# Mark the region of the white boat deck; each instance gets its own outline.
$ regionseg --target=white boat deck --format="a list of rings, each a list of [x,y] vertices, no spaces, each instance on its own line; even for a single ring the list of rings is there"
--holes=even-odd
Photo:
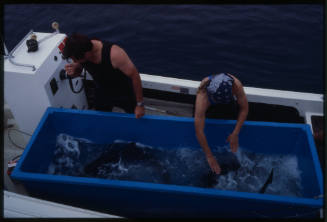
[[[11,192],[4,190],[4,218],[120,218],[120,217],[84,209],[56,203],[35,198]]]

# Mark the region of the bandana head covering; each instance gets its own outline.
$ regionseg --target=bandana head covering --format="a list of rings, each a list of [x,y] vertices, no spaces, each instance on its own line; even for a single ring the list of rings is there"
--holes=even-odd
[[[232,87],[234,80],[230,75],[223,73],[218,74],[209,76],[210,82],[208,86],[207,87],[207,92],[208,98],[211,104],[226,104],[231,103],[233,99],[232,88]]]

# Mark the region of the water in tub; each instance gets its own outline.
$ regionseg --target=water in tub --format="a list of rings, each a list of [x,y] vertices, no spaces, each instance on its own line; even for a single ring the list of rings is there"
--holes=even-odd
[[[259,193],[261,191],[267,194],[281,195],[286,196],[301,196],[301,173],[298,168],[298,161],[296,156],[288,156],[282,155],[278,156],[254,153],[240,147],[237,153],[233,154],[227,146],[221,147],[212,147],[213,152],[217,159],[221,167],[222,171],[220,175],[214,175],[210,170],[202,150],[189,147],[175,147],[163,149],[159,147],[153,147],[138,143],[119,140],[114,141],[112,144],[97,144],[82,138],[77,138],[64,134],[59,134],[56,139],[56,148],[53,156],[53,160],[48,169],[48,174],[54,174],[85,177],[94,177],[107,179],[137,181],[167,184],[181,185],[238,191]]]

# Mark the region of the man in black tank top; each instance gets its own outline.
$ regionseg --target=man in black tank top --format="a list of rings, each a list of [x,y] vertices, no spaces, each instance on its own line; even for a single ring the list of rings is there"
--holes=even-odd
[[[95,39],[90,39],[86,36],[75,33],[68,37],[65,43],[65,47],[63,50],[63,56],[66,58],[72,58],[74,62],[65,66],[66,73],[72,77],[79,76],[84,68],[88,71],[96,83],[95,102],[95,109],[103,111],[112,111],[113,105],[123,109],[128,113],[135,113],[135,117],[138,118],[142,117],[145,113],[143,100],[142,85],[139,73],[134,65],[124,50],[118,46],[108,42]]]

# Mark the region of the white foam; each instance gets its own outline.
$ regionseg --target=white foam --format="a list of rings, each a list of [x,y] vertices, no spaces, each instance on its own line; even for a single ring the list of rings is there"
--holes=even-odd
[[[273,169],[273,182],[266,188],[266,193],[284,195],[299,196],[301,188],[301,172],[298,168],[298,160],[296,156],[266,155],[257,154],[250,159],[247,153],[240,147],[236,157],[240,160],[241,167],[236,173],[230,172],[225,176],[220,176],[215,187],[215,188],[225,190],[236,190],[236,187],[241,189],[242,191],[253,192],[258,192],[267,180],[272,169]]]
[[[136,144],[135,142],[136,146],[143,148],[148,148],[153,149],[153,147],[152,146],[148,146],[142,143],[136,142]]]
[[[57,146],[59,146],[64,149],[62,150],[64,153],[68,153],[71,155],[76,158],[79,158],[80,152],[79,148],[79,144],[77,140],[76,140],[72,137],[66,134],[59,134],[57,137]],[[58,150],[57,151],[58,153]]]

